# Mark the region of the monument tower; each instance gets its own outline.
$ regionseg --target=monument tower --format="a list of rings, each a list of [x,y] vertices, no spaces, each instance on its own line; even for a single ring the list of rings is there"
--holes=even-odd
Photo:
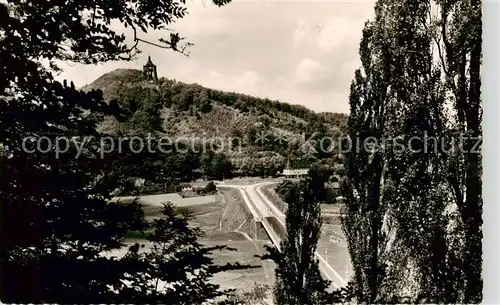
[[[150,81],[157,81],[158,79],[157,74],[157,70],[156,65],[153,64],[150,56],[148,56],[148,60],[146,64],[143,66],[143,70],[145,78]]]

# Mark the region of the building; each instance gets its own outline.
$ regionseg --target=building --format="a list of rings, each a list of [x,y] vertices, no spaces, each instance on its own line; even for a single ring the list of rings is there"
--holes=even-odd
[[[156,65],[153,64],[150,56],[148,56],[148,60],[146,64],[143,66],[143,70],[144,76],[147,80],[152,81],[156,81],[158,80],[157,71]]]
[[[283,171],[282,176],[286,177],[287,178],[300,178],[308,175],[309,171],[309,168],[297,168],[295,169],[291,168],[289,159],[284,170]]]
[[[307,175],[309,171],[309,169],[284,169],[283,171],[283,175],[287,177],[302,177]]]

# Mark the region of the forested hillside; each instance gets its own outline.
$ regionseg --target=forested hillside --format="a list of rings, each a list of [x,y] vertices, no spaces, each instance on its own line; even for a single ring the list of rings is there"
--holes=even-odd
[[[130,115],[124,122],[118,122],[115,118],[106,117],[99,128],[102,132],[127,136],[148,133],[158,136],[166,136],[171,140],[200,148],[200,153],[191,154],[187,161],[193,165],[188,167],[196,171],[198,167],[203,171],[203,160],[209,160],[210,164],[217,163],[231,168],[231,172],[224,175],[257,175],[264,176],[275,175],[277,171],[281,171],[289,160],[296,164],[322,163],[333,168],[341,162],[338,152],[338,143],[346,125],[347,115],[338,113],[316,113],[304,107],[232,92],[227,92],[206,88],[198,84],[188,84],[162,77],[157,81],[146,81],[141,70],[118,69],[104,75],[81,89],[88,91],[93,89],[102,90],[104,99],[129,110]],[[222,177],[223,168],[214,170],[213,178]],[[172,154],[172,159],[186,159],[184,155]],[[216,154],[211,154],[209,150],[215,150]],[[221,160],[213,162],[218,156]],[[205,173],[210,172],[208,168]]]

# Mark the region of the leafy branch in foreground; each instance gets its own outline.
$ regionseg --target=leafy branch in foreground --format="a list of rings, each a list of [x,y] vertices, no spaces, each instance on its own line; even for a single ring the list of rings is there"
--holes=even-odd
[[[120,110],[115,103],[105,103],[100,91],[83,92],[54,80],[55,73],[60,71],[56,63],[60,61],[96,64],[114,60],[129,60],[135,55],[123,35],[110,26],[112,22],[142,29],[160,29],[185,16],[185,1],[163,0],[158,2],[121,0],[115,1],[81,1],[55,0],[38,2],[22,1],[9,1],[0,3],[0,40],[0,63],[0,147],[2,147],[0,181],[1,214],[0,229],[0,299],[8,303],[114,303],[117,297],[127,303],[135,302],[109,287],[121,287],[123,278],[134,264],[127,266],[128,261],[105,257],[104,252],[121,249],[126,234],[132,230],[140,230],[145,221],[137,205],[126,205],[110,202],[111,193],[125,182],[135,164],[140,169],[144,164],[128,152],[101,155],[99,139],[102,135],[96,129],[98,118],[104,115],[117,115]],[[78,158],[73,157],[79,152],[72,146],[66,154],[58,155],[56,141],[62,137],[92,138]],[[51,140],[43,149],[31,149],[43,137]]]
[[[127,270],[126,274],[120,285],[115,287],[120,293],[117,297],[116,302],[127,302],[132,300],[136,303],[167,304],[201,304],[207,301],[222,297],[231,292],[219,290],[219,285],[211,284],[209,279],[217,273],[229,270],[252,268],[251,266],[236,264],[228,264],[220,266],[213,265],[211,255],[214,250],[228,249],[224,246],[212,247],[204,247],[197,240],[203,235],[198,228],[192,228],[188,226],[188,215],[176,213],[173,204],[169,203],[164,205],[161,218],[155,219],[151,225],[154,229],[145,236],[148,243],[148,250],[138,251],[142,248],[137,244],[131,247],[124,259]]]

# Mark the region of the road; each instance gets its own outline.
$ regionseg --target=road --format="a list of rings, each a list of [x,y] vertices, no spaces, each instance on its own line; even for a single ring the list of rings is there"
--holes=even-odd
[[[278,223],[282,226],[281,230],[285,230],[286,217],[264,194],[261,189],[264,186],[275,183],[273,182],[264,182],[246,186],[236,185],[228,185],[224,184],[218,186],[238,189],[242,195],[243,198],[253,215],[256,221],[261,221],[275,246],[280,250],[280,243],[281,239],[268,222],[266,218],[269,217],[273,217],[277,219]],[[317,251],[315,254],[319,262],[319,267],[324,277],[331,281],[334,288],[340,288],[347,285],[347,281],[335,271],[321,255]]]

